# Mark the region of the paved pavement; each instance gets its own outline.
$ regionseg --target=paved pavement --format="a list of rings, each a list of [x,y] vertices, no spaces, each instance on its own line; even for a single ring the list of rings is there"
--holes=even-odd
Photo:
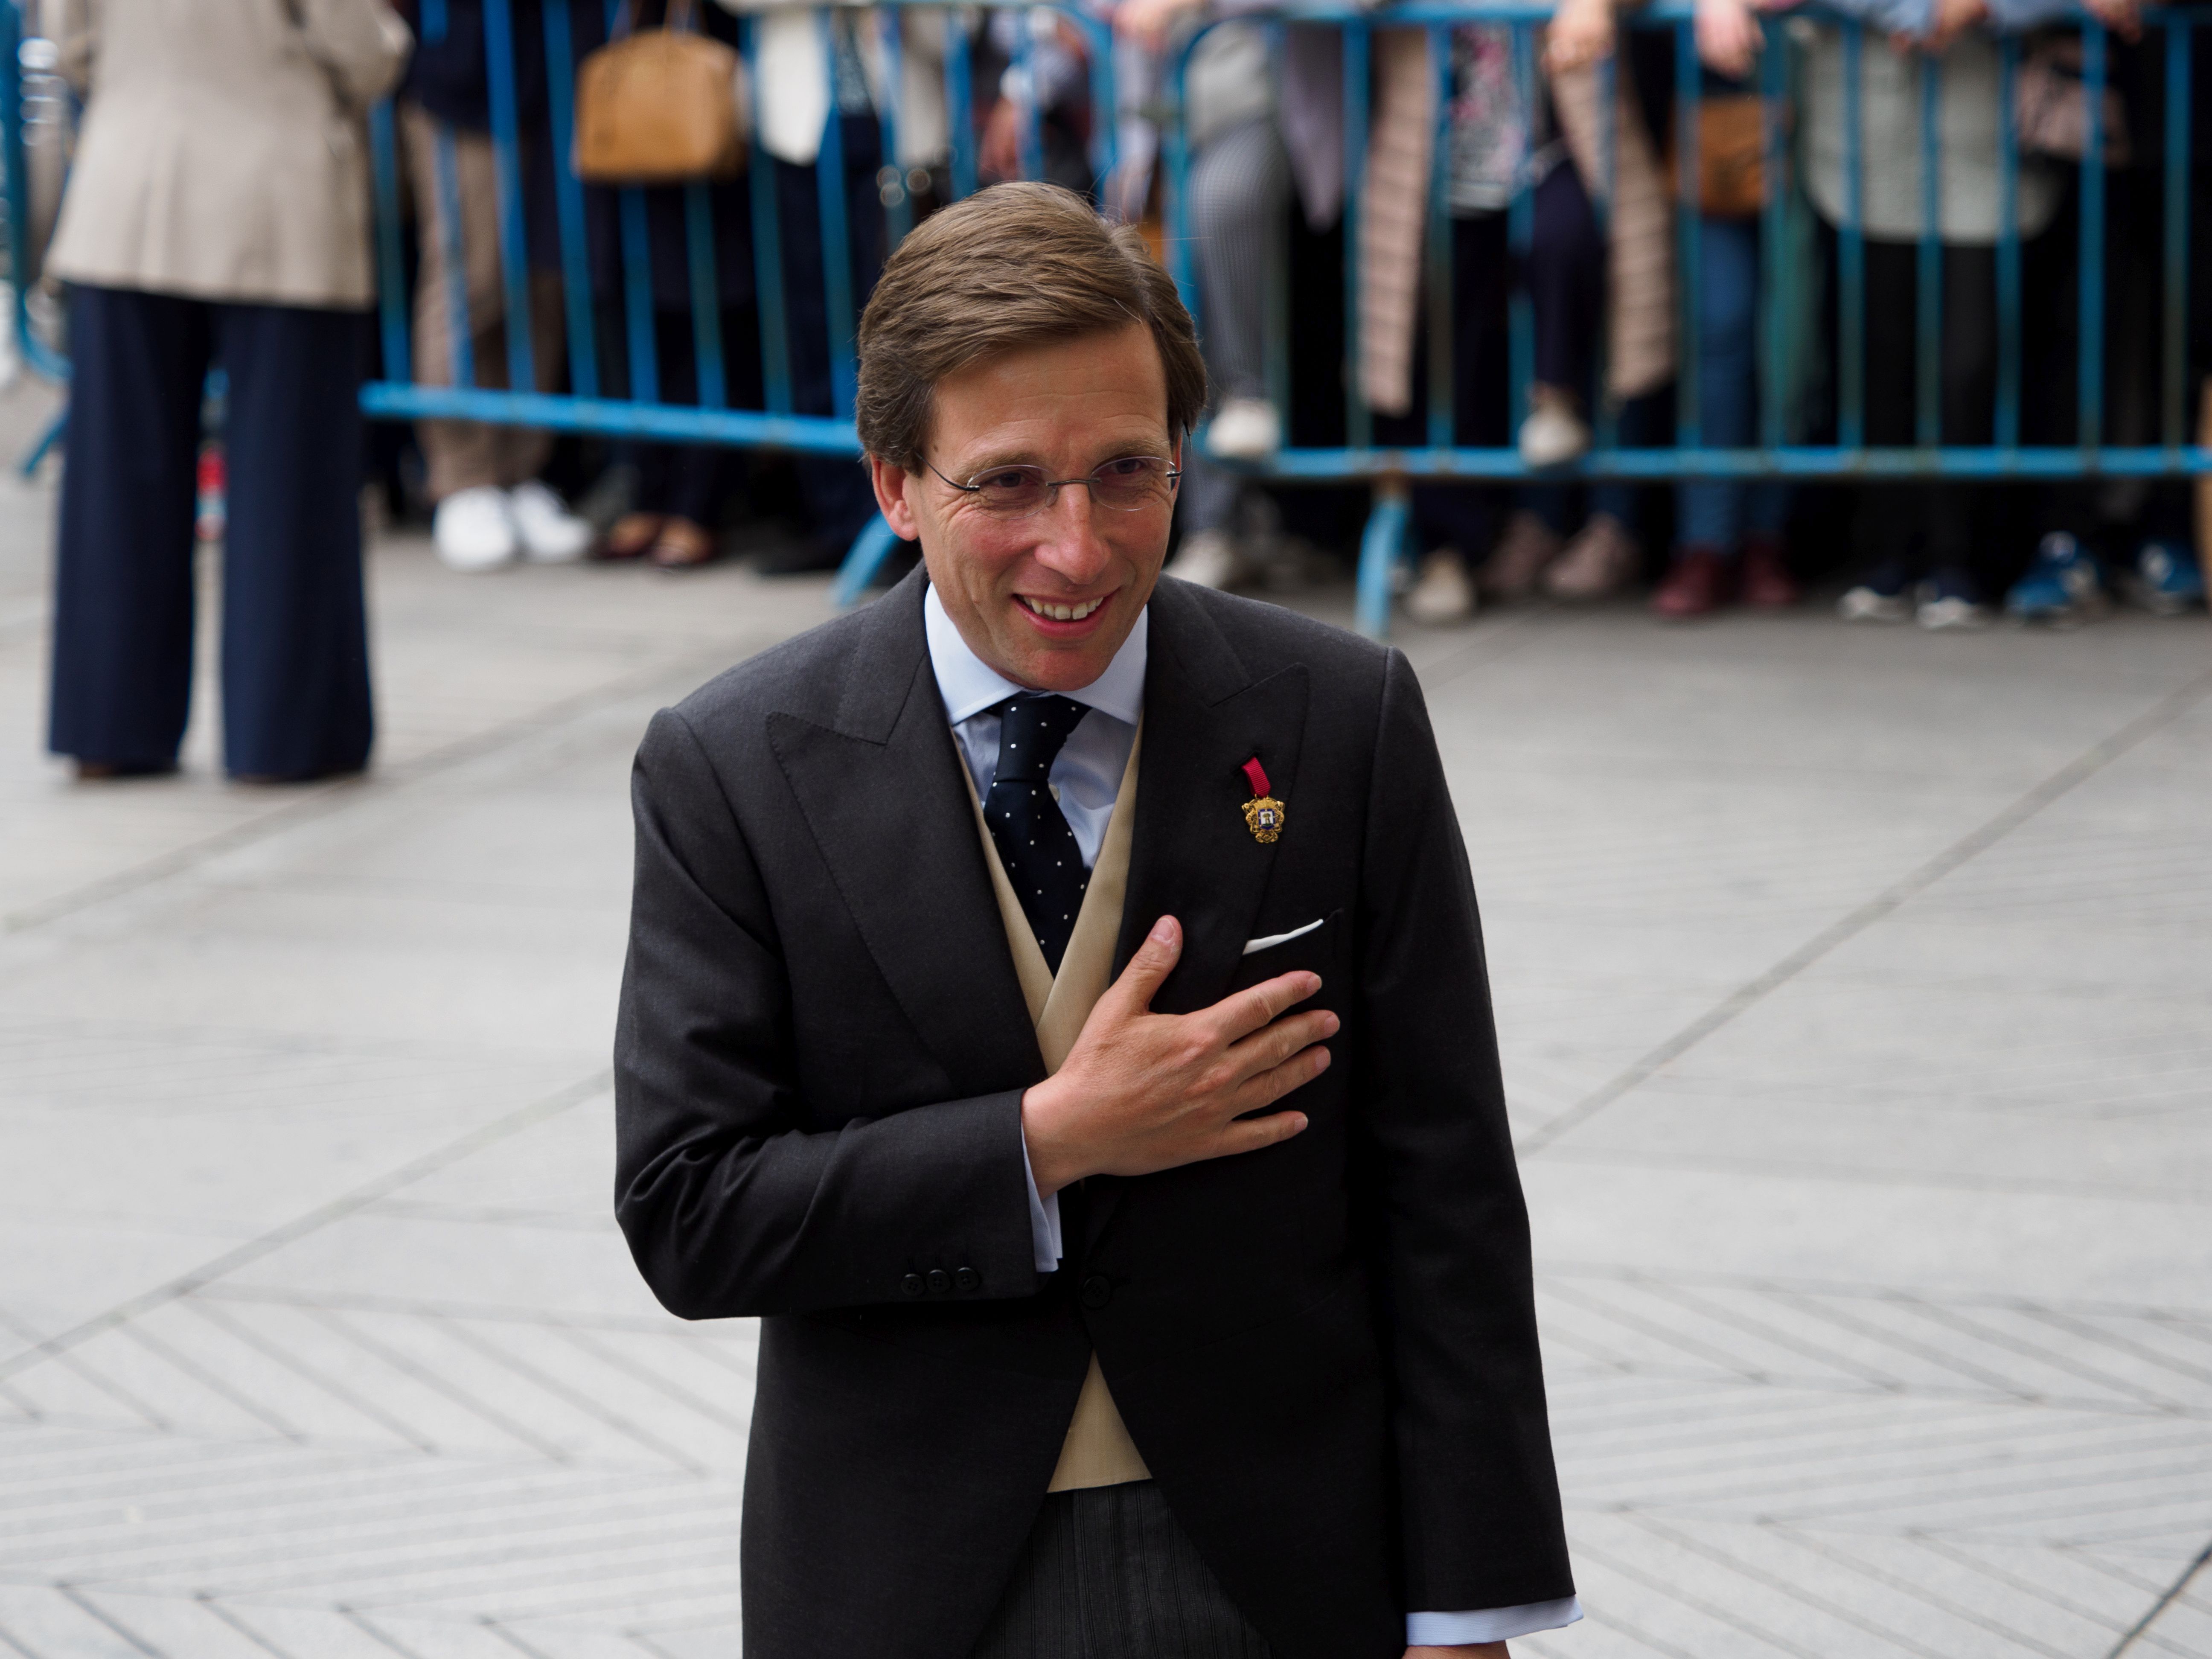
[[[1545,1659],[2082,1659],[2212,1652],[2212,633],[2130,617],[2066,635],[1846,631],[1816,615],[1662,631],[1631,611],[1534,611],[1402,636],[1431,696],[1486,906],[1512,1106],[1534,1216],[1556,1428],[1589,1620],[1516,1646]],[[48,491],[3,483],[0,506],[0,1652],[34,1659],[694,1659],[736,1654],[735,1526],[755,1339],[748,1324],[687,1328],[657,1310],[610,1222],[607,1048],[626,910],[628,756],[647,714],[725,663],[819,618],[822,584],[576,569],[455,579],[404,537],[374,556],[381,763],[366,781],[270,793],[219,782],[202,731],[181,779],[81,788],[39,752]],[[21,392],[0,412],[6,441],[36,413]]]

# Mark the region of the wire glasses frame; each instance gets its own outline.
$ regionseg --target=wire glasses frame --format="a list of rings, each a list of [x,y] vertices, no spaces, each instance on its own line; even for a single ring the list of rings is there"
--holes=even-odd
[[[1005,518],[1027,517],[1053,504],[1061,486],[1086,486],[1097,505],[1114,511],[1135,512],[1170,501],[1182,472],[1166,457],[1127,456],[1107,460],[1085,476],[1052,479],[1041,466],[1018,463],[992,467],[965,482],[953,479],[927,461],[930,471],[951,487],[975,499],[986,512]]]

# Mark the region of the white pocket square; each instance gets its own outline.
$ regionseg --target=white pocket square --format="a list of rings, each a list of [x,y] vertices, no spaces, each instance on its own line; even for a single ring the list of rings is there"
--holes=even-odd
[[[1248,956],[1296,939],[1317,930],[1324,925],[1327,918],[1322,918],[1285,933],[1254,939],[1247,941],[1243,947],[1241,955]]]

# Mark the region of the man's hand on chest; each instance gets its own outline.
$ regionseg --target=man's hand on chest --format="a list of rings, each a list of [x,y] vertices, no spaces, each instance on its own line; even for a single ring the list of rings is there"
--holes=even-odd
[[[1326,1010],[1287,1012],[1321,989],[1319,975],[1302,971],[1279,975],[1187,1016],[1154,1015],[1149,1001],[1180,957],[1183,936],[1175,918],[1162,918],[1088,1018],[1066,1062],[1053,1077],[1027,1091],[1021,1105],[1024,1133],[1038,1192],[1047,1195],[1091,1174],[1137,1176],[1275,1145],[1305,1128],[1305,1115],[1290,1110],[1246,1119],[1321,1074],[1331,1061],[1324,1042],[1340,1029],[1337,1015]]]

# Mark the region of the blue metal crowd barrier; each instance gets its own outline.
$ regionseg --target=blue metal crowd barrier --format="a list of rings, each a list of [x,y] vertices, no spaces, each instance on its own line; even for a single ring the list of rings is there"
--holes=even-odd
[[[2180,6],[2144,14],[2166,44],[2159,442],[2121,446],[2106,442],[2106,28],[2079,15],[2087,125],[2078,184],[2077,442],[2037,446],[2021,442],[2023,328],[2016,38],[2001,41],[2000,225],[1996,246],[1997,346],[1993,443],[1949,447],[1939,442],[1942,330],[1938,219],[1940,59],[1923,76],[1914,444],[1885,448],[1865,442],[1866,280],[1861,94],[1865,30],[1844,18],[1845,214],[1836,229],[1835,442],[1796,443],[1784,422],[1783,366],[1807,273],[1784,255],[1787,191],[1766,191],[1759,304],[1759,431],[1754,447],[1718,449],[1701,442],[1696,373],[1701,217],[1677,214],[1678,364],[1674,442],[1662,448],[1623,448],[1602,418],[1590,453],[1543,478],[2046,478],[2212,473],[2212,452],[2189,441],[2187,401],[2191,58],[2195,33],[2212,6]],[[506,390],[476,383],[452,136],[442,137],[437,160],[454,385],[413,381],[397,123],[389,103],[373,111],[370,126],[383,374],[362,389],[363,409],[376,418],[452,417],[615,437],[857,454],[852,413],[855,307],[830,13],[820,11],[831,111],[816,171],[834,405],[828,413],[794,410],[781,226],[773,190],[749,192],[764,407],[731,407],[724,379],[713,207],[706,185],[685,185],[684,231],[698,401],[678,404],[659,396],[642,193],[619,191],[620,343],[630,368],[623,397],[608,394],[586,232],[585,188],[566,165],[574,114],[570,78],[547,76],[556,241],[563,291],[567,390],[538,391],[529,328],[506,329]],[[1539,32],[1553,9],[1547,0],[1405,0],[1370,10],[1334,0],[1295,0],[1253,19],[1343,30],[1345,350],[1358,356],[1361,204],[1372,34],[1378,28],[1424,28],[1437,81],[1425,266],[1429,378],[1424,445],[1378,446],[1356,373],[1345,375],[1344,444],[1285,447],[1237,471],[1281,483],[1370,481],[1376,496],[1359,561],[1359,621],[1372,634],[1386,632],[1393,575],[1405,552],[1409,480],[1518,480],[1533,476],[1516,448],[1459,446],[1450,372],[1453,252],[1446,194],[1453,27],[1471,22],[1507,25],[1522,110],[1534,107]],[[507,317],[529,315],[531,283],[514,0],[483,0],[503,303]],[[20,0],[0,3],[9,64],[0,84],[17,328],[33,368],[60,379],[67,362],[33,324],[24,76],[52,77],[51,45],[20,38]],[[944,173],[956,199],[978,185],[975,11],[939,7],[945,27],[945,93],[951,148]],[[1164,144],[1169,263],[1186,301],[1205,325],[1188,214],[1189,152],[1178,113],[1194,36],[1172,55]],[[1682,177],[1696,177],[1700,97],[1692,0],[1650,0],[1621,21],[1674,35],[1676,151]],[[879,198],[889,246],[912,224],[908,188],[896,165],[902,49],[914,0],[887,0]],[[1093,185],[1113,174],[1117,128],[1109,25],[1072,1],[1048,9],[1072,27],[1087,49]],[[1788,178],[1786,24],[1771,16],[1759,65],[1767,178]],[[548,64],[573,64],[576,8],[604,6],[611,28],[619,0],[538,0]],[[840,604],[857,600],[890,551],[893,538],[879,519],[854,544],[836,586]],[[1530,306],[1517,295],[1509,312],[1510,409],[1523,409],[1534,359]],[[1270,304],[1268,386],[1287,434],[1290,325],[1279,281]],[[1509,247],[1525,253],[1533,222],[1533,179],[1522,176],[1507,209]],[[1018,148],[1026,173],[1040,168],[1039,111],[1024,108]],[[1598,100],[1610,134],[1613,65],[1605,61]],[[425,33],[441,27],[445,0],[422,0]],[[1034,37],[1015,31],[1013,64],[1025,69]],[[741,22],[743,53],[757,60],[758,23]]]

